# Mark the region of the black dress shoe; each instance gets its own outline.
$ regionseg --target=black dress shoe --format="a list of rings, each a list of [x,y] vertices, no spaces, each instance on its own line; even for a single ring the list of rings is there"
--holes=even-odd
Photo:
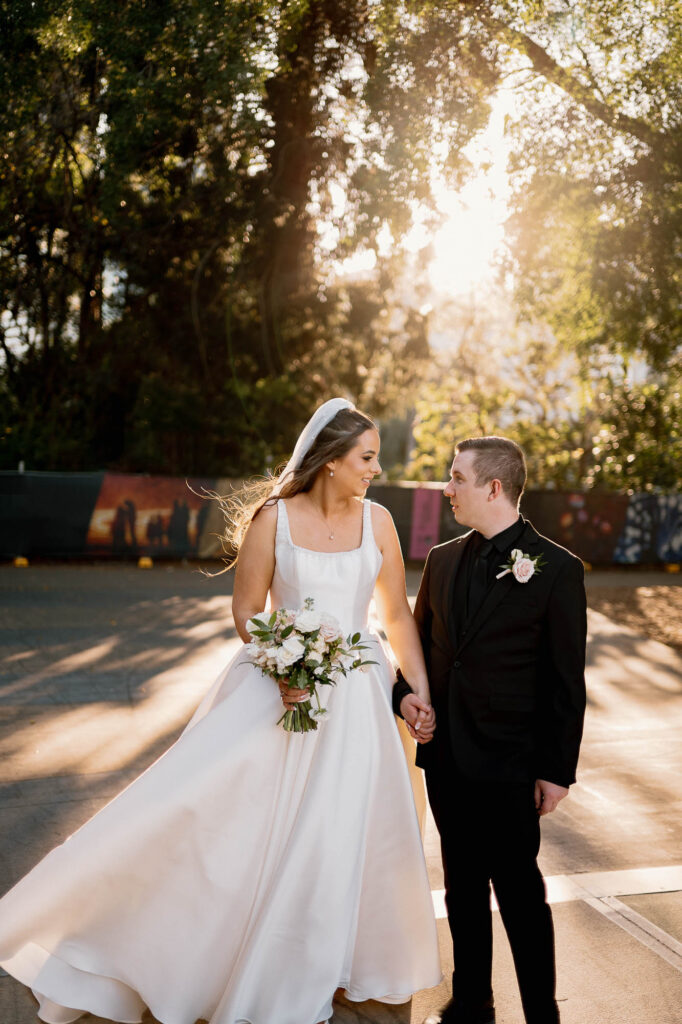
[[[495,1009],[490,1005],[473,1008],[451,999],[444,1007],[433,1012],[424,1020],[423,1024],[495,1024]]]

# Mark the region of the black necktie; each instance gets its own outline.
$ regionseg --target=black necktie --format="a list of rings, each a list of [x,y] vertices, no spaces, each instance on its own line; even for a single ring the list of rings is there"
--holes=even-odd
[[[493,548],[492,541],[486,540],[479,546],[472,570],[468,599],[468,618],[471,619],[483,602],[489,586],[489,572],[488,557]]]

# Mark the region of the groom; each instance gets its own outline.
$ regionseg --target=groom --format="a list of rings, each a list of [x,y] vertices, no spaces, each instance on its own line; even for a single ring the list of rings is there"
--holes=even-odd
[[[541,535],[520,515],[517,507],[527,479],[523,449],[504,437],[482,437],[459,442],[445,491],[457,522],[472,528],[470,532],[429,551],[415,608],[438,725],[432,742],[418,746],[417,764],[425,769],[429,799],[441,838],[447,911],[454,949],[453,997],[446,1007],[427,1018],[426,1024],[493,1024],[495,1017],[491,982],[492,950],[491,881],[513,954],[526,1024],[557,1024],[553,923],[537,861],[540,841],[539,817],[552,812],[574,782],[585,707],[586,608],[583,566],[578,558]],[[414,710],[404,698],[412,691],[400,673],[394,689],[394,707],[413,727]]]

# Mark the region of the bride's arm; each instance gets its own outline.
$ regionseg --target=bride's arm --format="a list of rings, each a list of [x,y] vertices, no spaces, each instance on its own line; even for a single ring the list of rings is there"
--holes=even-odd
[[[404,567],[398,536],[390,513],[382,507],[374,505],[372,509],[375,538],[384,558],[377,581],[375,593],[378,616],[397,661],[412,690],[426,704],[430,704],[429,685],[418,630],[407,600]]]
[[[248,528],[240,549],[238,562],[236,567],[232,606],[232,610],[235,626],[240,637],[246,644],[251,640],[246,628],[246,623],[253,616],[264,610],[275,567],[275,537],[277,518],[277,505],[263,507]]]

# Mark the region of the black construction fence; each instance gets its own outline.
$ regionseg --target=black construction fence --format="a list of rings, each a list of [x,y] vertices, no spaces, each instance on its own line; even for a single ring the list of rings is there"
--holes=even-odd
[[[240,482],[216,478],[182,478],[100,472],[84,473],[14,472],[0,472],[0,559],[20,557],[49,559],[102,558],[134,559],[144,555],[162,559],[210,559],[220,557],[224,523],[218,503],[207,495],[214,493],[228,495]],[[522,500],[522,512],[541,533],[566,546],[590,564],[682,564],[682,495],[636,494],[528,490]],[[422,561],[430,547],[465,532],[454,522],[450,508],[442,493],[443,484],[373,483],[368,496],[391,510],[406,560]]]

